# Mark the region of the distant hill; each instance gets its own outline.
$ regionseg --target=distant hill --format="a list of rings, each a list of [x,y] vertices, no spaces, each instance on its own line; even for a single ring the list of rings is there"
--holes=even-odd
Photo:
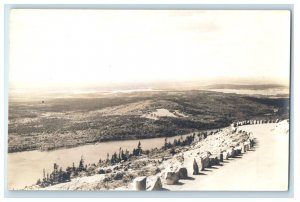
[[[250,85],[232,84],[212,84],[214,85],[209,85],[205,86],[207,90],[208,89],[228,89],[245,90],[264,90],[277,88],[278,89],[285,89],[289,87],[287,86],[276,84],[268,84]]]
[[[106,96],[96,98],[89,95],[85,98],[67,98],[47,99],[43,104],[39,101],[9,102],[9,123],[8,127],[9,137],[9,142],[8,144],[10,152],[39,149],[44,150],[56,149],[62,147],[72,147],[84,144],[98,142],[131,139],[138,139],[158,137],[167,137],[184,134],[195,131],[204,130],[215,129],[227,126],[234,121],[252,119],[285,119],[289,117],[289,98],[279,98],[257,97],[209,91],[193,90],[189,91],[156,91],[134,92],[107,94]]]

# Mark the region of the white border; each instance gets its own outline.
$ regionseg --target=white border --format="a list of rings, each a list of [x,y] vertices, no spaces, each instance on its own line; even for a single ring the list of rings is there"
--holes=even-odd
[[[177,0],[173,0],[172,3],[175,4],[294,4],[294,42],[293,40],[294,48],[294,74],[291,76],[299,75],[299,65],[299,54],[297,50],[297,46],[299,43],[297,36],[300,36],[299,29],[299,22],[300,17],[298,12],[300,8],[299,3],[295,0],[254,0],[250,1],[242,0],[232,0],[228,1],[224,0]],[[167,0],[112,0],[108,1],[104,0],[34,0],[28,0],[24,1],[20,0],[3,0],[0,4],[2,11],[4,11],[4,5],[7,4],[73,4],[168,4],[171,2]],[[0,51],[1,70],[0,97],[1,108],[0,109],[1,114],[0,119],[0,131],[5,131],[4,130],[4,107],[3,101],[5,100],[4,93],[4,51],[4,47],[2,44]],[[298,174],[299,166],[298,156],[299,152],[299,144],[300,140],[298,130],[299,132],[299,124],[294,124],[293,126],[295,136],[294,137],[294,172],[294,179],[299,179],[300,179]],[[294,104],[294,108],[292,113],[299,110],[297,103],[299,103],[299,93],[297,90],[300,81],[295,76],[293,86],[294,98],[293,102]],[[1,165],[1,169],[0,178],[2,183],[0,184],[1,194],[0,193],[1,198],[4,198],[4,186],[3,182],[4,176],[4,169]],[[295,190],[294,191],[294,198],[285,200],[295,200],[299,199],[299,181],[295,180],[294,183]],[[3,12],[0,12],[1,29],[0,36],[3,41],[4,35],[4,17]],[[2,148],[4,144],[4,136],[2,132],[0,137],[0,141],[1,149],[0,156],[3,163],[4,157],[4,148]],[[299,114],[294,113],[294,123],[296,123],[299,119]],[[27,198],[21,200],[24,201],[40,200],[42,199],[31,199]],[[212,197],[218,197],[216,193],[211,193]],[[84,199],[72,199],[72,201],[81,201]],[[5,200],[14,201],[17,199],[12,198],[8,199]],[[232,201],[232,199],[222,199],[223,202],[228,200]],[[97,201],[105,199],[88,199]],[[54,199],[46,199],[46,198],[41,200],[46,200],[52,201]],[[141,199],[144,200],[154,200],[152,199]],[[265,200],[272,200],[270,199],[262,199]],[[125,199],[118,199],[123,201]],[[183,199],[176,199],[179,200],[185,200]],[[142,200],[140,199],[134,199],[137,200]],[[204,199],[207,200],[212,200],[210,199]]]

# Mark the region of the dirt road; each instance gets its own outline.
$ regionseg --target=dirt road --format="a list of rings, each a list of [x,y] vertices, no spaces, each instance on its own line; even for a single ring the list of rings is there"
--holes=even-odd
[[[286,191],[288,188],[288,153],[289,143],[288,124],[286,121],[277,124],[273,123],[269,124],[249,125],[240,127],[240,129],[253,132],[253,136],[257,139],[257,145],[250,151],[248,151],[240,157],[230,159],[225,161],[222,166],[216,166],[213,168],[202,171],[200,175],[190,175],[191,179],[185,180],[180,180],[179,185],[165,185],[164,188],[174,191],[179,190],[207,190],[224,191],[228,190],[233,191],[247,191],[251,190],[270,191]],[[191,167],[192,163],[191,162],[187,165],[189,173],[191,173]]]

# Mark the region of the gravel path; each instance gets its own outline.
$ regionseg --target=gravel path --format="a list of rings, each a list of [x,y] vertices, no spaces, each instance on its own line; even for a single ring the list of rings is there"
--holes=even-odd
[[[257,145],[252,150],[247,152],[241,156],[236,158],[232,158],[224,162],[223,166],[216,166],[213,168],[202,171],[200,175],[195,176],[190,174],[191,179],[187,180],[180,180],[179,185],[165,185],[164,188],[174,191],[178,190],[207,190],[224,191],[228,190],[233,191],[248,191],[252,190],[267,191],[286,191],[288,188],[288,151],[289,145],[288,124],[286,121],[276,124],[271,124],[249,125],[240,127],[240,129],[253,132],[253,136],[257,139]],[[189,174],[191,169],[188,166]],[[191,161],[188,165],[192,166]]]

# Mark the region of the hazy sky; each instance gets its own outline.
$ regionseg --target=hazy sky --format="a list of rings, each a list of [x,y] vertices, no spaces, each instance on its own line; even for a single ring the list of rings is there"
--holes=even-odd
[[[10,28],[10,62],[9,71],[10,87],[24,87],[67,86],[72,85],[76,86],[107,83],[167,81],[186,81],[216,78],[232,78],[251,77],[265,81],[279,80],[288,83],[290,60],[290,13],[286,11],[184,11],[104,10],[33,10],[15,9],[11,11]]]

